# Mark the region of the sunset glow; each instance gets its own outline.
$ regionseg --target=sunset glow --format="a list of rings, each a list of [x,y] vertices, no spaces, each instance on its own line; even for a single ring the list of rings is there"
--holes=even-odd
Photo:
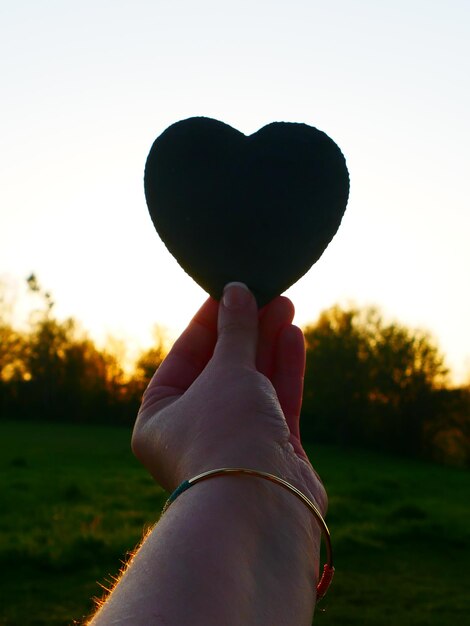
[[[431,331],[446,356],[457,382],[468,381],[470,374],[470,297],[467,285],[470,266],[470,215],[468,198],[469,144],[470,4],[461,0],[448,3],[341,1],[325,4],[305,0],[216,2],[84,1],[78,4],[25,0],[0,9],[2,74],[1,88],[0,219],[0,278],[21,282],[33,271],[55,299],[58,316],[74,316],[98,339],[113,334],[136,346],[149,344],[155,323],[176,337],[205,298],[205,293],[184,273],[159,240],[148,215],[143,192],[143,171],[147,153],[156,136],[177,120],[201,114],[219,119],[249,134],[271,121],[302,121],[329,133],[345,154],[351,178],[350,201],[340,230],[318,263],[287,293],[296,307],[298,325],[313,321],[321,310],[336,303],[380,306],[388,317]]]

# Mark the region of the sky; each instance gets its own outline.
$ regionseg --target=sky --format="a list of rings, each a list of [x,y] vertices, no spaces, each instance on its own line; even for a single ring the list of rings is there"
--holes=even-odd
[[[111,334],[135,346],[146,346],[151,340],[155,323],[171,338],[179,334],[207,295],[184,273],[157,236],[147,211],[143,190],[143,174],[146,157],[155,138],[172,123],[198,114],[219,119],[249,135],[272,121],[304,122],[325,131],[340,146],[347,160],[351,181],[350,199],[342,225],[321,259],[286,293],[296,305],[296,324],[314,322],[320,311],[334,304],[381,307],[386,318],[429,331],[435,337],[458,383],[470,380],[470,293],[470,209],[468,200],[470,125],[470,3],[466,0],[329,1],[303,0],[174,1],[126,0],[0,0],[0,282],[20,285],[32,271],[53,295],[59,317],[74,316],[98,341]]]

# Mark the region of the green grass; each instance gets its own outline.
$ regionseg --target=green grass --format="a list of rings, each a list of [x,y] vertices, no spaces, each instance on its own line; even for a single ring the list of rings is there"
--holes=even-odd
[[[100,584],[109,585],[129,551],[139,542],[145,529],[154,524],[166,496],[132,457],[129,447],[130,430],[105,427],[0,422],[0,626],[65,625],[82,620],[93,608],[92,597],[102,595]],[[409,626],[470,624],[469,579],[468,573],[470,516],[469,512],[470,472],[361,452],[320,446],[308,450],[329,491],[330,507],[327,520],[331,530],[337,571],[331,590],[315,616],[315,625],[399,625]]]

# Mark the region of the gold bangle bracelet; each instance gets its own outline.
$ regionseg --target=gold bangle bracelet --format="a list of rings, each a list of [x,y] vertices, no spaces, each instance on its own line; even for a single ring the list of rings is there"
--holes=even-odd
[[[314,516],[321,530],[325,542],[326,548],[327,563],[324,566],[320,580],[316,587],[316,600],[317,602],[325,596],[333,578],[334,572],[332,548],[330,534],[329,530],[317,506],[304,494],[293,485],[281,478],[269,473],[251,469],[243,468],[221,468],[219,469],[209,470],[181,483],[177,488],[170,496],[164,506],[162,513],[164,513],[179,495],[197,483],[219,476],[233,474],[233,475],[242,474],[254,476],[264,479],[277,484],[292,493],[306,505]]]

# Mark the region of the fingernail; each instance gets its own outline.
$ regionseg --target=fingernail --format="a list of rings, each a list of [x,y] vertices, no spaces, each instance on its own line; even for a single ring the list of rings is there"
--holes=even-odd
[[[246,307],[250,302],[252,298],[252,295],[248,288],[244,283],[238,282],[231,282],[225,286],[223,296],[223,305],[230,310],[241,309]]]

